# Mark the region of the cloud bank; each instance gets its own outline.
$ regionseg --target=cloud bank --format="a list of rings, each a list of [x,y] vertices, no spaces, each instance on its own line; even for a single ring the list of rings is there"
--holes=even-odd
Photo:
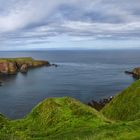
[[[10,45],[13,46],[20,46],[32,44],[40,44],[49,43],[58,40],[64,42],[60,39],[65,36],[70,39],[66,41],[73,41],[98,40],[139,40],[140,34],[140,17],[139,0],[106,0],[68,0],[70,1],[62,0],[6,0],[0,0],[0,40],[1,46],[5,47]]]

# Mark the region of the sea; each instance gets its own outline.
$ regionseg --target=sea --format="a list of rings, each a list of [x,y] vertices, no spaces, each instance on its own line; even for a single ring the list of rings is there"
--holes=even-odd
[[[45,67],[37,68],[29,70],[27,74],[18,73],[17,75],[7,76],[0,76],[0,81],[3,81],[3,86],[0,86],[0,112],[6,116],[11,119],[16,119],[21,118],[27,115],[32,109],[36,105],[43,100],[47,98],[56,97],[60,97],[69,96],[77,99],[84,103],[87,103],[92,100],[98,100],[112,96],[116,95],[127,87],[136,80],[131,77],[131,76],[124,73],[125,70],[131,70],[136,67],[140,67],[140,50],[51,50],[47,51],[21,51],[13,52],[15,51],[7,52],[0,52],[0,57],[12,57],[32,57],[35,59],[48,60],[50,63],[59,65],[56,67]]]

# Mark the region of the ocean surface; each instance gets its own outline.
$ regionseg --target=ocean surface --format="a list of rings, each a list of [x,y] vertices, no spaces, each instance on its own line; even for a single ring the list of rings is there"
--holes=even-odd
[[[0,112],[8,117],[13,119],[20,118],[24,116],[38,103],[44,99],[50,97],[59,97],[68,96],[76,98],[85,103],[89,102],[93,99],[97,100],[114,95],[121,91],[135,80],[130,76],[125,74],[124,71],[133,69],[135,67],[140,66],[140,50],[109,50],[101,51],[57,51],[19,52],[0,52],[0,57],[32,57],[38,59],[47,60],[51,62],[59,65],[57,68],[53,67],[45,67],[33,69],[29,71],[27,75],[19,73],[13,76],[0,76],[0,81],[4,81],[4,85],[0,87]]]

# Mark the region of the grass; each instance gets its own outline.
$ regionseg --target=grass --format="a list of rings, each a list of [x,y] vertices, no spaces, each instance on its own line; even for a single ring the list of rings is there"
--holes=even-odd
[[[50,98],[38,104],[27,116],[22,119],[16,120],[10,120],[6,119],[3,115],[0,115],[0,140],[139,140],[140,138],[140,80],[137,81],[115,97],[109,104],[105,106],[101,112],[99,112],[92,108],[74,99],[69,97],[57,98]]]
[[[109,123],[100,113],[93,109],[88,106],[85,105],[74,99],[67,97],[63,97],[65,98],[51,98],[46,100],[42,102],[33,109],[32,112],[23,119],[12,121],[7,121],[3,127],[2,126],[0,133],[1,131],[0,137],[7,136],[3,139],[14,137],[14,138],[23,139],[44,139],[48,138],[48,139],[54,135],[59,135],[65,131],[66,132],[74,132],[75,134],[80,131],[85,132],[88,130],[92,130],[92,129]]]
[[[115,120],[128,121],[139,119],[140,119],[140,80],[137,81],[131,85],[121,93],[119,94],[107,105],[105,107],[102,111],[102,112],[107,118]]]
[[[140,138],[140,120],[136,120],[138,121],[126,122],[125,123],[123,122],[113,123],[101,126],[94,129],[93,129],[87,130],[89,129],[79,131],[78,133],[70,132],[64,133],[54,137],[50,139],[53,140],[139,140]]]
[[[18,58],[0,58],[0,62],[24,62],[33,61],[35,60],[31,57],[20,57]]]

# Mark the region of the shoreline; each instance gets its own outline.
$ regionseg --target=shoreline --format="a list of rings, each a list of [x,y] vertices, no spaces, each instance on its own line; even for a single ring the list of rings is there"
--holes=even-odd
[[[70,97],[54,98],[49,98],[44,100],[39,103],[24,117],[20,119],[16,119],[12,120],[8,119],[1,114],[0,117],[0,137],[6,140],[11,138],[16,139],[26,139],[24,140],[33,139],[42,139],[60,140],[70,138],[69,140],[77,138],[85,140],[85,139],[89,139],[89,140],[101,138],[102,139],[106,139],[110,138],[115,140],[117,131],[117,138],[124,139],[129,133],[129,138],[138,138],[140,137],[139,133],[135,133],[140,131],[140,127],[138,127],[140,123],[139,118],[139,108],[140,106],[138,98],[139,98],[140,88],[139,90],[140,79],[131,85],[113,98],[109,99],[113,100],[106,105],[99,111],[87,105],[80,102],[80,101]],[[125,99],[128,102],[124,102]],[[129,132],[131,127],[131,133]]]
[[[17,58],[0,58],[0,74],[10,75],[17,74],[19,72],[23,73],[27,73],[28,71],[28,69],[40,67],[45,66],[51,66],[51,65],[48,61],[40,60],[36,60],[31,57],[21,57]]]

